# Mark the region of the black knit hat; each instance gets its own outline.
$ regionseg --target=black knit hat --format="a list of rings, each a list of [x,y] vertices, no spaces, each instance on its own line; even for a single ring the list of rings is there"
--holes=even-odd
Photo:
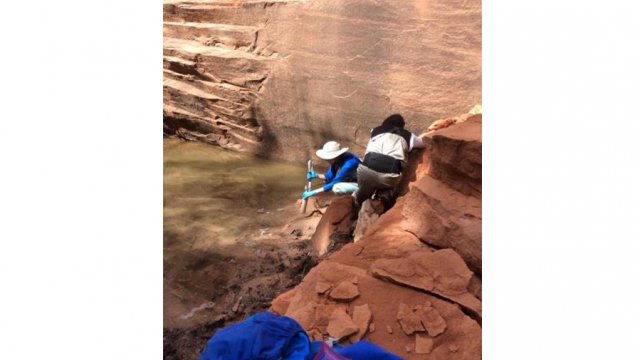
[[[382,122],[382,126],[386,127],[389,126],[404,128],[405,124],[404,118],[399,114],[393,114],[387,118]]]

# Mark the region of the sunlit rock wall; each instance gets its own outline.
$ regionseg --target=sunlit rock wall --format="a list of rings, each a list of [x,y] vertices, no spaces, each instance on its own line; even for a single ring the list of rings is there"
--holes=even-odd
[[[409,129],[419,133],[435,120],[453,114],[465,112],[481,101],[481,1],[427,0],[358,0],[258,1],[254,0],[198,1],[164,0],[164,135],[203,141],[242,151],[258,153],[264,156],[299,161],[310,157],[313,149],[330,139],[339,141],[361,156],[370,130],[391,113],[401,113],[407,121]]]

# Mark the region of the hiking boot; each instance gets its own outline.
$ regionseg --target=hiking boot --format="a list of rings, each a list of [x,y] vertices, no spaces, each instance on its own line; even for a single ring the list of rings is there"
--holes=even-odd
[[[377,198],[382,202],[383,206],[384,212],[388,211],[395,203],[395,198],[393,195],[393,190],[390,189],[388,190],[377,191]]]

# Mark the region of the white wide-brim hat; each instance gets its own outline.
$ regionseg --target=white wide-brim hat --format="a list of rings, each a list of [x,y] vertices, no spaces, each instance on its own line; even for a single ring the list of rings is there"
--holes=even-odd
[[[323,148],[316,151],[316,155],[320,158],[325,160],[329,160],[334,159],[340,155],[348,151],[348,148],[341,148],[340,144],[334,141],[330,141],[324,144]]]

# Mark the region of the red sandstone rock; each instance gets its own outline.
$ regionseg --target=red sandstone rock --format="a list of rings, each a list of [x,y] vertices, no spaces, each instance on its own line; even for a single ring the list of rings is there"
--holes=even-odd
[[[340,306],[343,311],[367,304],[377,325],[388,331],[364,333],[363,338],[407,359],[451,359],[476,360],[481,358],[481,261],[481,198],[471,190],[481,183],[473,178],[474,173],[463,166],[459,169],[446,166],[459,166],[451,162],[444,166],[450,154],[466,156],[473,152],[463,144],[476,135],[471,133],[465,134],[481,118],[472,116],[467,121],[430,133],[430,137],[441,134],[462,145],[457,149],[446,141],[432,145],[439,146],[441,171],[450,171],[445,174],[431,174],[430,148],[412,157],[421,157],[422,162],[418,167],[408,193],[400,198],[394,207],[379,218],[357,244],[348,244],[315,267],[292,292],[283,294],[284,300],[274,300],[274,309],[288,302],[287,312],[303,308],[309,304],[316,304],[316,314],[312,328],[325,333],[330,315]],[[349,303],[340,303],[315,292],[318,281],[335,285],[345,281],[352,283],[354,277],[358,278],[358,296]],[[416,316],[424,330],[408,336],[397,319],[400,303],[407,305],[402,312],[401,318],[412,320]],[[397,325],[401,331],[393,331]]]
[[[358,331],[358,327],[345,312],[337,308],[332,314],[329,320],[329,323],[327,327],[327,331],[330,336],[339,339],[346,337],[355,333]]]
[[[313,328],[316,312],[315,305],[310,303],[303,307],[295,310],[287,315],[289,317],[297,321],[303,329],[307,330],[311,330]]]
[[[471,279],[469,283],[468,290],[472,295],[481,300],[482,300],[482,284],[481,279],[477,276],[474,275]]]
[[[374,238],[361,254],[361,258],[379,257],[378,254],[386,253],[386,258],[400,258],[412,253],[416,238],[428,245],[437,248],[450,248],[459,253],[470,269],[480,274],[482,270],[481,156],[481,114],[472,116],[467,121],[430,134],[425,139],[429,145],[422,155],[422,162],[416,171],[416,180],[411,183],[409,193],[399,199],[396,205],[373,224],[367,232],[369,238]]]
[[[372,314],[368,305],[364,304],[365,305],[355,306],[353,312],[353,319],[354,323],[358,326],[358,332],[350,337],[350,341],[354,343],[360,340],[365,334],[369,328],[369,324],[371,320]]]
[[[342,301],[348,301],[352,300],[358,296],[359,294],[357,285],[350,281],[344,281],[339,284],[329,293],[329,297],[335,300]]]
[[[343,145],[356,149],[366,146],[370,129],[380,123],[392,110],[406,116],[410,130],[422,130],[435,120],[466,111],[468,107],[481,101],[481,0],[471,0],[463,2],[433,1],[352,0],[347,4],[331,0],[303,1],[189,1],[163,0],[164,36],[164,79],[177,81],[164,85],[164,104],[190,113],[178,115],[172,111],[164,111],[165,133],[224,145],[228,147],[294,160],[308,160],[314,147],[327,140],[317,138],[323,133],[348,134]]]
[[[451,248],[457,251],[472,270],[481,272],[481,265],[482,227],[480,210],[481,202],[477,199],[457,192],[440,181],[429,176],[425,176],[413,186],[412,191],[406,198],[402,212],[401,227],[414,235],[427,244],[442,248]]]
[[[290,303],[291,299],[296,293],[292,290],[291,290],[283,294],[282,294],[272,301],[271,308],[276,314],[282,315],[286,313]]]
[[[456,302],[474,312],[476,316],[481,317],[481,302],[468,292],[469,282],[473,274],[466,266],[464,262],[457,253],[450,249],[446,249],[433,252],[421,250],[404,259],[378,259],[371,266],[371,271],[374,276],[419,289],[439,295]]]
[[[332,304],[316,303],[316,308],[315,319],[312,327],[319,329],[323,333],[327,334],[327,327],[329,324],[331,316],[335,310],[339,310],[343,312],[347,312],[347,307],[343,304]]]
[[[377,200],[373,200],[367,199],[363,203],[358,215],[356,226],[353,233],[354,243],[358,242],[366,233],[367,229],[376,221],[383,212],[383,205],[381,201]]]
[[[481,198],[482,158],[482,136],[481,131],[482,113],[470,117],[464,122],[430,134],[424,138],[427,144],[425,155],[429,157],[430,168],[429,173],[432,177],[439,179],[454,189],[466,195]]]
[[[352,196],[341,196],[332,201],[318,224],[315,232],[311,239],[312,247],[316,255],[320,256],[326,253],[331,243],[336,241],[341,242],[351,238],[351,234],[356,220],[354,216],[353,209],[354,204]]]
[[[454,124],[456,120],[452,118],[449,118],[445,119],[437,120],[430,125],[427,130],[429,131],[433,131],[442,129]]]
[[[423,326],[419,317],[414,314],[410,308],[404,303],[400,303],[398,308],[397,319],[402,329],[406,335],[410,335],[416,332],[421,332],[425,331]]]
[[[317,307],[314,322],[310,327],[326,334],[331,315],[338,309],[346,314],[346,310],[349,305],[345,303],[334,302],[330,299],[315,292],[316,282],[321,281],[335,283],[343,281],[349,281],[355,276],[359,278],[358,285],[360,295],[351,303],[354,307],[367,304],[377,324],[393,332],[369,332],[364,335],[363,339],[374,343],[396,354],[404,353],[406,345],[414,346],[415,339],[406,335],[403,331],[393,331],[392,326],[397,323],[396,317],[400,303],[415,305],[430,302],[434,308],[438,311],[447,324],[446,330],[438,336],[438,345],[433,348],[432,355],[441,351],[440,347],[444,346],[447,354],[450,353],[446,347],[451,343],[466,344],[457,355],[466,354],[461,359],[474,359],[473,354],[480,355],[481,341],[479,324],[463,313],[458,306],[449,302],[423,292],[377,279],[367,275],[366,269],[335,263],[329,258],[321,263],[310,271],[302,282],[293,291],[295,295],[285,294],[290,300],[288,315],[311,304]],[[412,359],[411,355],[406,358]]]
[[[428,333],[431,337],[435,337],[439,335],[444,332],[447,326],[445,321],[440,315],[438,311],[434,308],[430,306],[421,306],[416,310],[416,314],[420,319],[421,322]]]
[[[384,279],[388,279],[397,283],[406,285],[428,291],[432,291],[434,287],[434,278],[428,274],[416,274],[416,264],[404,259],[381,259],[374,262],[371,266],[371,271],[374,276]]]
[[[433,348],[433,340],[431,337],[423,336],[416,334],[415,349],[416,354],[430,354]]]
[[[316,283],[316,292],[319,294],[323,294],[327,292],[331,287],[331,285],[332,284],[320,281]]]

